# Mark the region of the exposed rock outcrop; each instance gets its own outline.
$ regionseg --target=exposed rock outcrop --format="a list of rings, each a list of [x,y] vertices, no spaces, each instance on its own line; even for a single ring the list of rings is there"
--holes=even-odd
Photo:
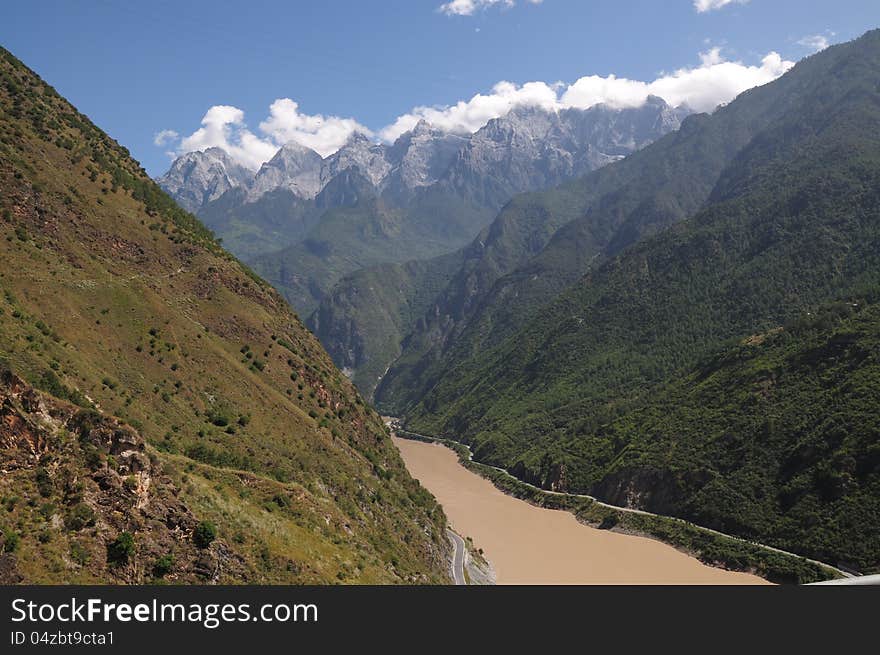
[[[154,454],[148,451],[141,436],[131,427],[97,411],[79,407],[43,394],[9,371],[0,371],[0,493],[6,501],[5,529],[2,537],[7,552],[0,559],[0,583],[29,582],[28,569],[20,565],[37,542],[51,544],[61,552],[59,566],[67,567],[69,580],[95,579],[112,580],[121,583],[142,583],[158,577],[157,563],[165,556],[164,579],[200,584],[244,575],[245,561],[220,540],[200,549],[193,541],[193,532],[200,521],[179,497],[180,491]],[[108,556],[108,546],[124,532],[134,536],[133,552],[120,560]]]

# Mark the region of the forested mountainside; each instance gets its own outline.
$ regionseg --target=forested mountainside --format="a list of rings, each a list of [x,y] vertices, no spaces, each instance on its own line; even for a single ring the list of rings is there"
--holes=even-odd
[[[389,367],[393,367],[389,389],[397,388],[410,365],[419,369],[416,374],[428,379],[431,364],[436,364],[451,334],[458,329],[496,279],[537,253],[566,219],[572,220],[572,196],[565,188],[549,194],[528,194],[515,197],[490,226],[484,229],[469,246],[451,254],[423,261],[415,260],[396,268],[393,276],[387,277],[383,266],[369,267],[343,278],[306,322],[332,355],[337,365],[351,372],[352,378],[364,394],[372,395]],[[389,408],[394,404],[383,398],[384,407]],[[410,289],[408,294],[397,293],[396,289]],[[422,300],[417,305],[411,301],[414,295]],[[418,361],[428,350],[432,356]]]
[[[165,195],[125,151],[6,50],[0,50],[0,355],[0,485],[0,581],[34,583],[192,581],[237,583],[446,582],[448,574],[444,515],[432,497],[409,476],[378,415],[369,408],[277,293],[222,249],[204,226]]]
[[[309,316],[343,276],[363,268],[384,263],[398,263],[412,258],[425,259],[455,250],[492,217],[494,211],[433,190],[422,193],[404,209],[376,195],[356,171],[347,171],[342,177],[348,187],[357,185],[359,189],[352,204],[334,207],[321,214],[320,219],[300,241],[281,250],[258,256],[251,261],[253,268],[283,294],[302,316]]]
[[[535,310],[518,330],[457,360],[435,380],[396,402],[416,431],[459,438],[473,445],[477,459],[500,466],[547,487],[589,492],[636,506],[668,512],[817,557],[857,564],[861,570],[877,570],[880,558],[876,540],[877,425],[864,417],[864,407],[876,404],[877,351],[872,349],[874,309],[820,333],[785,327],[838,302],[856,308],[875,302],[880,266],[880,30],[807,59],[775,83],[748,92],[712,116],[691,119],[709,161],[716,158],[710,144],[729,145],[725,130],[738,124],[749,137],[722,168],[702,209],[693,216],[606,259],[547,305]],[[532,265],[541,270],[592,239],[594,221],[604,214],[594,211],[560,229]],[[757,342],[754,371],[714,370],[703,364],[744,340]],[[658,158],[653,172],[637,184],[645,186],[674,172],[673,163],[661,156],[669,141],[682,137],[686,128],[631,159]],[[636,207],[675,206],[683,201],[673,186],[632,200]],[[749,452],[761,448],[764,471],[758,474]],[[693,187],[687,179],[677,182],[685,200],[693,197]],[[717,397],[704,392],[710,382],[723,385]],[[669,398],[683,398],[680,409],[671,410]],[[529,303],[522,294],[507,301]]]
[[[185,154],[158,181],[183,206],[193,210],[224,240],[224,244],[280,290],[301,314],[308,315],[341,277],[367,266],[433,257],[454,251],[469,242],[511,196],[519,192],[547,188],[621,158],[677,128],[690,109],[669,107],[661,98],[652,97],[641,107],[620,109],[599,105],[583,110],[546,111],[536,107],[515,107],[505,116],[490,121],[473,135],[447,133],[422,121],[390,145],[378,144],[357,132],[338,151],[325,158],[295,142],[286,144],[254,174],[241,176],[241,167],[218,148]]]
[[[777,81],[749,91],[711,115],[694,115],[685,120],[680,130],[617,163],[547,193],[521,197],[504,209],[489,232],[489,239],[479,239],[469,248],[472,256],[405,341],[403,352],[376,390],[376,402],[387,411],[400,413],[435,385],[442,376],[522,327],[541,307],[589,270],[638,240],[690,216],[705,206],[728,168],[745,149],[760,140],[764,131],[787,115],[796,121],[803,104],[821,100],[829,91],[822,80],[835,74],[835,51],[806,59]],[[499,257],[491,237],[492,231],[501,235]],[[333,338],[321,334],[323,343],[333,344]]]
[[[425,260],[416,260],[402,264],[385,264],[362,269],[342,279],[307,321],[307,325],[319,339],[326,339],[330,356],[359,389],[369,397],[391,363],[399,357],[404,339],[433,304],[436,297],[462,264],[462,253],[458,251],[447,255]]]
[[[880,568],[880,534],[876,528],[880,515],[880,357],[880,288],[853,301],[825,305],[767,333],[752,335],[699,362],[685,377],[669,384],[650,400],[596,431],[596,440],[629,445],[607,465],[600,454],[595,463],[604,469],[595,492],[617,504],[637,503],[660,512],[689,516],[699,523],[758,540],[769,540],[787,550],[804,553],[860,571],[875,572]]]

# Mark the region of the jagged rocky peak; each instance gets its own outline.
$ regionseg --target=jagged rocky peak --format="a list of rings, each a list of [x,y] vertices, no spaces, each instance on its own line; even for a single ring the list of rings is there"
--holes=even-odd
[[[223,150],[217,147],[212,147],[202,151],[189,152],[176,159],[167,173],[157,180],[161,187],[173,196],[179,204],[189,211],[196,212],[206,204],[219,197],[229,189],[247,184],[253,176],[252,172],[238,163]]]
[[[282,146],[270,160],[262,165],[254,178],[248,193],[248,200],[256,200],[265,193],[280,188],[286,188],[302,198],[314,198],[322,189],[321,178],[322,157],[315,151],[295,141],[290,141]]]
[[[376,188],[381,185],[392,168],[388,155],[388,147],[384,145],[375,143],[366,135],[360,132],[354,132],[339,150],[325,159],[322,167],[320,179],[322,187],[344,170],[351,168],[357,168]]]
[[[536,167],[552,147],[550,136],[560,132],[560,120],[557,113],[533,106],[522,106],[514,108],[504,116],[491,120],[483,127],[472,135],[453,162],[447,177],[457,187],[483,184],[480,180],[503,176],[505,185],[509,183],[511,189],[505,189],[501,195],[509,196],[511,190],[529,190],[545,184],[544,175],[539,173]],[[566,153],[574,148],[574,144],[566,144]],[[566,174],[570,174],[573,166],[569,166]],[[540,180],[534,179],[536,174],[540,176]]]
[[[343,171],[357,170],[358,192],[345,192],[344,197],[363,197],[360,179],[366,180],[377,194],[388,194],[394,201],[404,203],[418,190],[439,183],[491,206],[501,206],[513,193],[549,187],[630,154],[680,126],[682,119],[691,112],[687,107],[672,108],[661,98],[651,95],[642,106],[622,109],[600,104],[588,109],[548,110],[536,105],[518,105],[504,116],[491,120],[473,135],[447,132],[422,119],[390,145],[377,143],[364,133],[354,132],[339,150],[323,159],[313,150],[293,140],[283,146],[254,175],[218,147],[180,156],[158,183],[183,206],[195,213],[233,187],[245,187],[241,202],[254,203],[271,190],[286,189],[302,199],[313,200]],[[336,191],[328,197],[342,197]]]
[[[489,121],[484,129],[479,131],[486,135],[494,136],[511,134],[534,139],[544,138],[555,128],[559,126],[559,115],[555,110],[543,108],[536,105],[516,105],[507,114],[499,118]]]
[[[433,126],[424,119],[420,119],[413,129],[401,135],[389,149],[389,159],[397,163],[391,173],[389,186],[401,191],[414,189],[431,185],[439,179],[448,168],[457,153],[469,141],[467,136],[447,132]]]
[[[457,155],[441,182],[455,188],[461,193],[483,198],[486,203],[501,206],[513,193],[551,187],[571,178],[594,170],[629,154],[679,127],[681,118],[689,111],[672,109],[660,98],[652,97],[639,108],[618,109],[604,105],[597,105],[587,109],[548,110],[536,105],[516,106],[504,116],[490,121],[473,135]]]
[[[566,126],[575,142],[579,144],[587,144],[609,156],[621,157],[645,146],[667,133],[678,129],[684,117],[693,112],[685,106],[672,108],[664,99],[652,95],[640,106],[624,108],[617,108],[604,104],[599,104],[586,109],[569,108],[560,112],[560,120]]]

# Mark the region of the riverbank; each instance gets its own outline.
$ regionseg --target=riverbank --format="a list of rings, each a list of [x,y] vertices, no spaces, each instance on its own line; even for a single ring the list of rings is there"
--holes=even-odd
[[[579,523],[609,533],[648,538],[662,542],[719,570],[749,573],[776,583],[805,583],[841,577],[841,573],[831,567],[794,555],[700,527],[683,520],[609,506],[589,497],[545,491],[516,479],[505,471],[472,461],[468,447],[456,442],[414,434],[398,428],[398,438],[427,442],[442,443],[454,452],[461,466],[483,478],[500,491],[537,507],[569,512]]]
[[[708,584],[717,585],[766,584],[765,580],[753,575],[713,568],[682,552],[657,540],[591,527],[580,523],[570,512],[539,507],[504,493],[487,480],[462,466],[454,452],[440,445],[396,438],[396,443],[410,472],[437,498],[454,529],[482,549],[494,568],[498,584]]]

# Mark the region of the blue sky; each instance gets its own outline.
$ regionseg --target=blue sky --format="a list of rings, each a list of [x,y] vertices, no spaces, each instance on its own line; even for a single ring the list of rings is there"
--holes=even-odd
[[[671,92],[692,103],[708,103],[715,98],[693,95],[721,78],[764,81],[827,42],[847,41],[880,24],[880,3],[875,0],[542,0],[455,0],[443,10],[444,0],[325,0],[315,2],[164,0],[129,2],[120,0],[32,1],[5,5],[0,26],[0,41],[124,146],[155,176],[166,170],[172,153],[227,141],[234,154],[253,167],[282,140],[293,137],[327,153],[352,129],[368,129],[377,138],[390,138],[423,115],[451,129],[465,130],[513,102],[562,103],[570,84],[594,74],[569,95],[568,105],[586,104],[606,93],[623,103],[645,90],[670,89],[662,81],[679,69],[704,69],[706,80],[695,75],[673,85]],[[467,101],[457,111],[413,111],[414,107],[448,106]],[[619,85],[620,78],[661,84],[643,87]],[[170,131],[158,146],[154,137],[164,129]],[[769,52],[779,53],[778,61],[763,61]],[[215,110],[197,134],[201,121],[213,106]],[[544,84],[523,89],[520,85],[536,81]],[[513,86],[495,88],[503,80]],[[612,74],[618,83],[606,84]]]

